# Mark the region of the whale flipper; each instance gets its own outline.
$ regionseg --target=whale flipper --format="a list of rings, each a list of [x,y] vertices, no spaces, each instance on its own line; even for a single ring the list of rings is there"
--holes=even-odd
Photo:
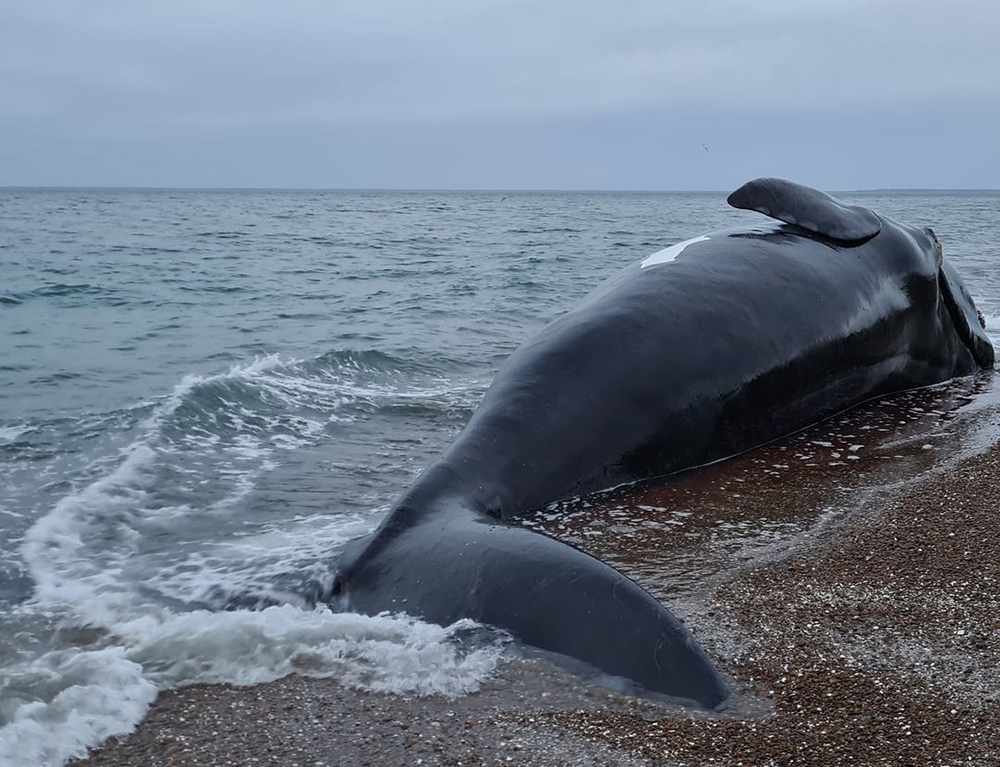
[[[436,514],[413,526],[384,528],[354,547],[357,559],[348,550],[339,567],[332,607],[370,614],[398,610],[444,626],[466,617],[507,631],[523,644],[585,662],[611,675],[634,681],[650,691],[714,708],[728,696],[724,681],[688,630],[670,611],[629,578],[603,562],[553,538],[517,525],[509,525],[461,510]]]
[[[760,178],[748,182],[729,195],[728,202],[731,206],[742,209],[753,210],[786,223],[798,226],[828,238],[847,243],[860,243],[873,237],[881,231],[882,225],[878,216],[866,207],[846,205],[827,193],[790,181],[774,178]]]
[[[949,309],[957,333],[971,351],[977,362],[983,368],[992,368],[994,364],[994,349],[985,328],[985,322],[953,266],[947,260],[943,260],[939,272],[939,277],[942,294]]]

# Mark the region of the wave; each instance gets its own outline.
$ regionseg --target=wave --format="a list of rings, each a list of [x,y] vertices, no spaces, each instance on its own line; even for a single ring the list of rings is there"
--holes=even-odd
[[[41,286],[30,290],[12,294],[0,295],[0,305],[14,306],[22,304],[32,299],[53,297],[58,298],[81,295],[113,297],[118,295],[118,289],[85,283],[70,284],[57,283]]]
[[[301,376],[300,369],[311,364],[267,355],[215,375],[186,375],[167,396],[152,404],[136,438],[121,450],[119,460],[109,472],[63,498],[26,533],[21,553],[36,583],[36,598],[66,607],[87,595],[97,584],[109,589],[138,541],[138,528],[165,518],[231,507],[253,489],[255,478],[274,468],[273,454],[292,450],[320,440],[328,423],[352,418],[337,411],[383,392],[379,387],[359,385],[349,376],[334,376],[332,381]],[[205,490],[205,469],[216,480],[210,490]]]
[[[160,690],[197,682],[260,683],[292,672],[334,678],[347,685],[397,692],[456,695],[473,690],[492,671],[506,643],[501,636],[465,642],[471,623],[440,629],[403,616],[364,617],[311,609],[298,594],[304,580],[329,578],[335,554],[346,541],[371,531],[387,508],[349,513],[296,516],[281,508],[272,521],[247,527],[245,498],[269,471],[331,438],[331,429],[356,420],[424,408],[429,419],[472,406],[483,388],[478,382],[450,380],[427,365],[374,350],[335,350],[308,360],[263,356],[216,373],[185,375],[167,394],[130,406],[128,419],[93,418],[94,423],[128,424],[129,441],[114,455],[97,459],[84,485],[73,487],[26,531],[19,551],[34,585],[33,596],[15,607],[21,619],[35,622],[39,650],[22,653],[0,681],[0,764],[59,764],[109,736],[131,731]],[[39,424],[6,425],[0,437],[16,441]],[[225,610],[240,601],[268,607],[254,612]]]
[[[96,651],[48,653],[25,669],[8,669],[7,677],[23,676],[24,687],[34,690],[45,680],[59,679],[60,687],[51,698],[44,700],[8,696],[0,708],[0,762],[11,767],[41,767],[60,765],[70,758],[85,756],[89,746],[98,744],[108,737],[128,733],[145,713],[157,695],[156,685],[143,676],[141,666],[127,659],[124,647],[111,647]]]
[[[58,679],[58,687],[42,700],[7,699],[3,708],[15,708],[0,731],[0,762],[9,767],[58,765],[70,758],[84,756],[89,748],[110,736],[127,734],[143,716],[160,690],[193,683],[260,684],[294,673],[335,679],[347,686],[378,691],[419,695],[440,694],[452,697],[476,690],[482,680],[494,670],[507,640],[503,635],[474,630],[476,625],[463,620],[447,628],[426,624],[403,615],[370,617],[317,610],[307,611],[288,606],[274,606],[258,612],[192,612],[181,614],[138,615],[113,626],[113,644],[95,649],[51,651],[13,672],[22,688],[40,689]]]
[[[314,440],[328,424],[349,422],[381,412],[390,412],[400,406],[421,405],[428,414],[469,412],[484,388],[480,382],[457,385],[428,366],[375,351],[333,351],[308,360],[286,360],[276,356],[263,356],[248,364],[234,366],[226,373],[206,376],[190,375],[184,378],[154,415],[158,427],[171,438],[189,443],[207,438],[253,437],[266,443],[293,443],[298,446]]]
[[[420,370],[426,367],[417,361],[394,356],[378,350],[370,349],[368,350],[335,350],[324,353],[304,363],[296,363],[303,365],[308,369],[338,369],[344,367],[360,370],[367,370],[383,372],[390,372]]]
[[[510,229],[509,232],[513,234],[555,234],[580,233],[584,230],[568,227],[521,227]]]
[[[22,425],[15,425],[13,426],[0,426],[0,442],[13,442],[23,435],[26,434],[32,430],[32,426]]]

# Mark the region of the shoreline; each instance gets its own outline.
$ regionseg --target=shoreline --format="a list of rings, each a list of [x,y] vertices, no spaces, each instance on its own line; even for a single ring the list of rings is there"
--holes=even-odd
[[[742,643],[724,665],[740,679],[768,696],[774,711],[762,719],[719,718],[704,722],[672,720],[650,723],[617,713],[554,715],[554,723],[653,759],[667,756],[685,765],[832,765],[980,765],[1000,763],[1000,586],[1000,546],[994,534],[1000,507],[1000,445],[921,481],[830,531],[818,545],[725,581],[714,593],[715,605],[732,611]]]
[[[547,664],[530,661],[505,661],[479,691],[461,698],[408,698],[347,688],[336,681],[293,676],[253,688],[197,685],[163,692],[132,735],[110,741],[74,765],[199,764],[406,764],[835,765],[984,765],[1000,761],[1000,631],[1000,544],[995,533],[1000,507],[1000,446],[991,440],[990,448],[926,471],[899,464],[919,475],[913,482],[887,489],[873,473],[867,501],[797,545],[718,577],[681,605],[698,636],[725,673],[736,679],[737,700],[731,714],[708,715],[622,696],[587,685]],[[775,496],[764,488],[747,500],[750,510],[779,505],[814,487],[817,478],[806,472],[784,480],[784,492]],[[965,439],[934,434],[935,442],[962,456]],[[613,563],[628,572],[628,557]]]

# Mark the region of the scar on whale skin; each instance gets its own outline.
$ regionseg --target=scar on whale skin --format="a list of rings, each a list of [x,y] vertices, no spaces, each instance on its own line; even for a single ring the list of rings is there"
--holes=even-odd
[[[686,249],[690,246],[700,242],[708,241],[711,238],[707,235],[703,235],[676,244],[663,249],[654,253],[641,262],[641,268],[644,269],[651,266],[672,261]]]

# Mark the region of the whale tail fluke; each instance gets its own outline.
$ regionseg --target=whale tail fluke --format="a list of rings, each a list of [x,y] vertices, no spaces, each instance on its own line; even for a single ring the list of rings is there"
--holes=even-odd
[[[332,588],[331,607],[364,613],[403,612],[446,626],[464,617],[505,630],[523,644],[590,664],[604,673],[629,680],[652,692],[715,709],[729,694],[718,672],[688,630],[673,614],[633,581],[603,562],[546,535],[459,509],[427,516],[409,515],[402,509],[390,517],[390,523],[345,553]],[[408,517],[417,524],[397,524]]]

